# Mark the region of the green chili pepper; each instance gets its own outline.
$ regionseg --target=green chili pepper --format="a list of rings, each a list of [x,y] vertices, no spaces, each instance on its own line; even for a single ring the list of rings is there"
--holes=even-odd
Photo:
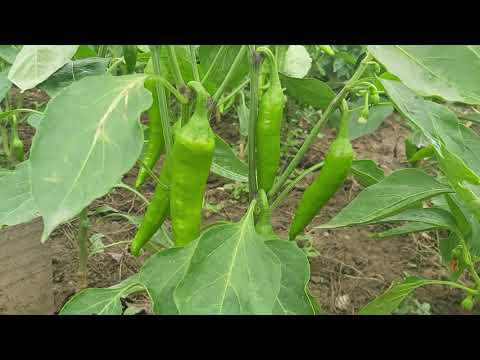
[[[354,155],[353,149],[349,140],[348,127],[348,105],[345,99],[342,103],[342,117],[338,137],[331,145],[325,159],[324,166],[315,180],[305,191],[299,203],[293,219],[289,234],[290,240],[294,240],[312,220],[317,215],[320,210],[337,191],[344,182],[348,175],[350,170]]]
[[[156,81],[153,79],[147,79],[145,82],[145,88],[149,90],[152,94],[153,100],[152,105],[148,111],[149,125],[149,140],[142,159],[144,165],[147,166],[151,172],[164,149],[165,145],[164,140],[163,129],[159,111],[157,91],[156,88]],[[142,186],[148,175],[149,171],[143,166],[140,166],[135,186],[138,188]]]
[[[174,238],[176,245],[184,246],[199,236],[201,223],[203,199],[215,148],[215,136],[209,124],[207,102],[209,95],[200,83],[195,80],[187,84],[197,92],[196,104],[194,113],[187,124],[182,127],[176,132],[174,144],[172,150],[172,170],[173,174],[170,205]]]
[[[261,98],[258,118],[256,126],[256,158],[258,187],[264,189],[267,193],[273,185],[280,161],[280,135],[285,99],[281,85],[275,58],[272,52],[267,48],[259,47],[258,51],[266,54],[268,58],[270,66],[270,74],[269,78],[270,86],[266,89]]]
[[[137,57],[137,49],[136,45],[123,45],[123,53],[124,59],[126,64],[127,74],[130,74],[134,72],[136,67]]]
[[[474,307],[474,302],[473,297],[470,293],[461,303],[461,307],[465,310],[470,312],[472,311]]]
[[[23,143],[19,137],[18,135],[17,128],[17,121],[16,116],[13,116],[12,127],[11,132],[12,130],[11,149],[11,153],[16,161],[20,162],[24,161],[24,147]]]
[[[131,255],[138,256],[141,248],[146,244],[157,231],[163,223],[168,215],[170,202],[171,174],[171,162],[170,158],[166,158],[161,170],[159,177],[159,181],[156,186],[155,193],[151,202],[147,209],[142,222],[131,244],[130,249]]]

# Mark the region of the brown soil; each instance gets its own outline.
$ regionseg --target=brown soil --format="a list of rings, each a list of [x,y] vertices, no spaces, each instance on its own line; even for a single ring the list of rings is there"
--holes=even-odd
[[[404,273],[440,279],[446,275],[438,255],[436,240],[426,234],[379,240],[372,239],[368,236],[376,229],[363,227],[329,231],[313,229],[317,225],[322,224],[332,217],[362,190],[354,180],[349,180],[308,228],[307,233],[319,255],[311,258],[311,292],[326,312],[337,314],[353,314],[389,287],[392,282],[401,279]],[[358,159],[373,159],[388,173],[405,165],[403,140],[409,131],[391,116],[374,134],[357,139],[354,144]],[[53,254],[55,305],[58,310],[75,291],[78,260],[75,238],[76,220],[57,229],[50,238]],[[104,287],[114,285],[137,271],[146,257],[136,259],[128,254],[126,242],[109,248],[103,253],[92,256],[88,262],[89,287]],[[240,193],[240,199],[235,199],[226,179],[211,175],[206,197],[209,204],[217,206],[217,210],[205,210],[205,224],[221,219],[238,220],[243,215],[247,205],[247,193]],[[462,298],[461,292],[438,286],[431,286],[419,290],[414,294],[417,300],[431,304],[433,314],[461,314],[459,303]],[[126,219],[92,215],[90,234],[103,233],[105,244],[131,240],[135,228]],[[108,205],[124,213],[140,216],[144,211],[143,203],[133,194],[123,189],[116,189],[103,198],[96,201],[89,207],[90,214],[100,206]],[[312,180],[311,176],[297,187],[273,215],[274,226],[279,235],[286,237],[292,213],[306,185]],[[325,137],[319,139],[309,152],[302,163],[302,167],[308,167],[320,161],[334,136],[336,130],[326,130]],[[222,119],[221,126],[219,122],[214,122],[214,128],[221,136],[232,144],[238,145],[238,127],[235,122]],[[20,127],[20,136],[25,140],[27,150],[34,131],[27,124]],[[133,184],[138,169],[137,165],[123,178],[126,183]],[[152,181],[148,181],[141,192],[150,199],[154,190]],[[307,127],[307,122],[301,120],[299,125]]]

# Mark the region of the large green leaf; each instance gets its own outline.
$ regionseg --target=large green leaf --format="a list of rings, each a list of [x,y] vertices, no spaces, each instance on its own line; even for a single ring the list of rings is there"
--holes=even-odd
[[[241,46],[237,45],[201,45],[199,49],[199,58],[200,62],[199,67],[199,72],[202,79],[207,73],[221,48],[222,48],[221,52],[218,57],[205,82],[204,85],[208,92],[213,95],[225,78],[240,50]],[[233,75],[227,90],[232,89],[239,85],[243,78],[247,75],[249,70],[248,51],[247,51],[241,61],[239,66]]]
[[[28,160],[19,164],[14,171],[9,172],[0,177],[0,228],[5,225],[10,226],[30,221],[39,215],[37,208],[32,198],[29,171],[29,167]]]
[[[370,223],[396,214],[416,204],[420,201],[442,194],[453,192],[451,188],[446,185],[439,182],[419,169],[403,169],[394,172],[378,183],[366,188],[349,204],[338,213],[335,217],[325,224],[322,225],[318,228],[335,228],[348,226],[356,224],[361,224]]]
[[[273,311],[273,315],[312,315],[316,314],[314,300],[308,296],[308,283],[310,279],[310,268],[308,260],[304,252],[300,249],[292,242],[281,240],[272,240],[264,242],[281,262],[281,280],[280,291],[276,299]]]
[[[380,81],[397,109],[402,115],[407,120],[417,129],[433,144],[438,147],[440,140],[444,142],[448,148],[458,154],[463,151],[463,140],[459,122],[454,113],[444,106],[424,99],[416,94],[411,90],[399,81],[382,78]]]
[[[248,166],[235,155],[233,151],[230,147],[220,136],[216,135],[215,140],[215,150],[211,169],[213,173],[235,181],[244,182],[248,182]]]
[[[8,78],[8,68],[1,72],[0,73],[0,103],[1,103],[11,88],[12,84],[10,80]]]
[[[135,163],[141,153],[143,142],[143,133],[139,120],[141,113],[150,107],[152,100],[150,92],[142,86],[146,75],[130,75],[121,77],[103,76],[94,76],[85,78],[71,85],[50,101],[34,138],[30,155],[32,194],[45,224],[42,242],[46,240],[53,229],[60,224],[72,218],[95,199],[104,195],[114,186],[119,183],[121,178]]]
[[[359,315],[389,315],[397,309],[402,303],[413,291],[419,287],[436,283],[436,280],[430,280],[412,276],[407,278],[403,281],[390,287],[388,290],[360,310]]]
[[[13,64],[17,55],[19,51],[15,46],[11,45],[0,45],[0,59],[10,64]]]
[[[56,71],[66,64],[73,56],[77,50],[78,45],[24,45],[16,57],[8,76],[11,82],[13,83],[23,91],[33,88],[47,79]]]
[[[331,88],[326,83],[314,78],[304,78],[300,79],[291,77],[284,75],[280,76],[282,84],[286,89],[286,94],[294,99],[301,104],[311,106],[317,109],[324,110],[334,98],[335,94]]]
[[[351,169],[352,173],[355,178],[362,186],[367,187],[377,183],[385,178],[384,171],[372,160],[353,160]]]
[[[188,246],[196,246],[191,262],[186,274],[174,292],[174,299],[181,314],[271,314],[280,289],[281,271],[281,265],[278,259],[265,244],[262,237],[255,232],[253,213],[254,206],[250,206],[246,215],[239,223],[218,225],[209,228],[196,240],[198,244],[194,243]]]
[[[39,88],[45,91],[51,97],[55,96],[64,88],[70,85],[75,81],[78,81],[85,77],[89,76],[102,75],[106,73],[107,67],[110,59],[94,57],[96,58],[89,58],[81,60],[70,61],[52,75],[45,81],[39,85]]]
[[[155,314],[170,315],[178,314],[178,310],[173,297],[174,291],[176,287],[184,276],[187,270],[195,250],[198,242],[194,241],[191,245],[184,248],[173,248],[158,253],[149,258],[139,273],[140,279],[147,289],[153,304],[153,310]]]
[[[367,48],[373,56],[386,67],[388,71],[399,77],[405,85],[424,96],[438,96],[447,100],[472,104],[480,104],[480,89],[478,85],[480,81],[480,46],[476,45],[371,45]]]
[[[59,315],[122,315],[123,309],[121,299],[133,293],[145,290],[142,284],[137,281],[138,275],[134,275],[117,285],[107,288],[90,288],[80,291],[65,304],[59,313]]]

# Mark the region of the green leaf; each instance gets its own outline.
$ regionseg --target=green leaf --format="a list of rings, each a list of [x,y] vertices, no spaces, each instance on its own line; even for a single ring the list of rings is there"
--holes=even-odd
[[[433,230],[437,228],[437,226],[431,224],[419,222],[411,222],[386,231],[380,233],[374,234],[374,237],[379,238],[384,238],[404,235],[417,232],[423,232]]]
[[[439,148],[439,140],[443,141],[449,149],[455,149],[456,153],[461,152],[463,140],[459,122],[454,113],[444,106],[433,102],[424,100],[400,82],[395,80],[381,79],[380,81],[384,87],[388,95],[400,113],[406,119],[427,138],[429,142]]]
[[[355,178],[362,186],[367,187],[375,184],[384,179],[385,177],[384,171],[372,160],[353,160],[351,170]]]
[[[143,291],[144,287],[137,281],[138,275],[133,275],[133,276],[125,280],[121,283],[109,288],[89,288],[81,291],[73,296],[63,307],[59,313],[59,315],[122,315],[123,309],[121,299],[135,292]]]
[[[78,45],[24,45],[18,54],[9,72],[9,80],[23,91],[33,88],[47,79],[56,71],[66,64],[73,56],[78,49]]]
[[[386,217],[394,215],[423,200],[442,194],[453,192],[451,188],[439,182],[419,169],[402,169],[394,172],[378,183],[366,188],[349,204],[344,208],[332,219],[317,228],[335,228],[374,222]]]
[[[311,67],[312,60],[308,52],[303,45],[290,45],[285,55],[281,72],[288,76],[295,78],[302,78],[306,76],[309,71]]]
[[[354,140],[361,137],[375,132],[380,126],[387,117],[391,115],[393,111],[393,107],[390,105],[375,105],[370,108],[369,112],[369,116],[366,123],[364,124],[359,123],[358,120],[361,114],[362,109],[358,109],[350,114],[349,123],[349,136],[351,140]]]
[[[0,103],[1,103],[11,88],[12,84],[8,78],[8,74],[9,68],[8,68],[1,72],[0,73]]]
[[[239,223],[213,226],[209,228],[193,243],[187,247],[195,247],[191,262],[186,274],[174,292],[175,302],[181,314],[271,314],[280,290],[281,272],[281,265],[278,259],[265,244],[262,237],[256,233],[253,218],[254,207],[252,203],[246,215]]]
[[[13,64],[17,55],[19,51],[15,46],[11,45],[0,45],[0,59],[1,59],[10,64]]]
[[[307,286],[310,279],[310,268],[308,260],[304,253],[297,245],[292,242],[281,240],[271,240],[264,242],[281,262],[281,282],[280,291],[276,299],[273,311],[273,315],[314,315],[316,311],[315,305],[311,303],[316,301],[307,295],[308,290]]]
[[[64,88],[72,84],[73,82],[78,81],[85,77],[89,76],[102,75],[106,73],[107,67],[110,59],[96,57],[80,60],[70,61],[57,71],[45,81],[38,86],[39,88],[43,90],[51,97],[55,96]]]
[[[248,166],[238,158],[228,144],[219,136],[215,134],[215,150],[211,169],[213,173],[238,182],[248,182]]]
[[[402,303],[413,291],[419,287],[436,283],[435,281],[412,276],[407,278],[403,281],[390,287],[388,290],[360,310],[359,315],[389,315],[397,309]]]
[[[220,86],[230,69],[237,55],[240,50],[241,46],[237,45],[223,45],[223,49],[204,84],[205,87],[209,93],[213,95]],[[206,75],[209,69],[222,45],[201,45],[199,48],[199,58],[200,62],[198,66],[201,80]],[[248,73],[249,69],[248,50],[241,61],[239,66],[233,75],[226,91],[233,89],[238,86]]]
[[[104,195],[114,186],[119,183],[121,178],[135,163],[141,153],[143,142],[143,133],[139,120],[141,113],[151,106],[152,100],[150,92],[142,86],[146,76],[137,74],[119,77],[105,76],[94,76],[85,78],[71,85],[50,101],[34,138],[30,154],[32,193],[44,222],[43,243],[55,227],[75,216],[95,199]]]
[[[170,315],[178,314],[178,310],[174,300],[174,291],[181,280],[184,277],[196,248],[197,244],[196,241],[184,248],[173,248],[159,252],[149,258],[140,271],[139,276],[147,290],[153,303],[153,310],[155,314]]]
[[[473,104],[480,104],[480,89],[478,85],[480,81],[480,46],[475,45],[371,45],[367,48],[373,56],[386,67],[388,71],[399,77],[403,83],[416,92],[424,96],[437,96],[449,101]]]
[[[43,114],[34,113],[30,113],[32,114],[28,115],[27,120],[26,120],[29,125],[36,129],[40,126],[41,121],[43,120],[44,116]]]
[[[6,172],[0,179],[0,227],[5,226],[11,226],[27,222],[39,216],[36,206],[32,198],[29,171],[29,162],[25,160],[25,162],[18,164],[14,171]]]
[[[280,76],[282,84],[286,89],[286,94],[294,99],[302,105],[306,105],[311,106],[317,109],[324,110],[334,98],[335,94],[331,88],[326,83],[314,78],[306,78],[300,79],[291,77],[284,75]]]
[[[91,45],[80,45],[77,50],[74,56],[74,57],[76,60],[85,59],[96,57],[97,57],[97,53],[96,52]]]
[[[444,228],[449,230],[453,232],[460,233],[456,223],[455,219],[450,212],[440,208],[421,208],[419,209],[408,209],[396,215],[384,218],[378,221],[374,221],[370,223],[385,222],[407,221],[420,222],[425,224],[429,224],[437,228]]]

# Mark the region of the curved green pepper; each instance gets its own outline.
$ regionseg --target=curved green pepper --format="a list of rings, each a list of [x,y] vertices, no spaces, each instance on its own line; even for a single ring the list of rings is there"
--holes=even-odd
[[[156,81],[153,79],[147,79],[145,82],[145,88],[151,92],[153,99],[152,105],[148,111],[149,125],[149,140],[142,159],[143,164],[140,168],[135,185],[136,189],[142,186],[150,172],[143,166],[147,166],[150,171],[151,172],[164,149],[165,145],[162,125],[158,103],[158,99],[156,87]]]
[[[289,235],[290,240],[294,240],[312,220],[317,215],[320,210],[338,190],[344,182],[350,171],[354,155],[353,149],[349,139],[348,130],[348,106],[345,99],[342,104],[342,117],[338,137],[331,145],[325,159],[324,166],[315,180],[305,191],[298,205],[290,228]]]
[[[274,55],[268,48],[258,48],[258,51],[266,54],[270,64],[270,73],[269,80],[270,86],[266,89],[261,98],[258,118],[256,126],[256,159],[258,187],[268,192],[273,185],[280,162],[280,136],[285,100],[279,77],[278,71]]]
[[[126,64],[127,74],[130,74],[134,72],[136,67],[137,57],[137,49],[136,45],[124,45],[122,46],[123,50],[123,56]]]
[[[23,162],[24,160],[24,145],[20,138],[19,139],[17,128],[17,121],[16,116],[13,117],[12,128],[11,151],[12,155],[18,163],[19,162]]]
[[[155,192],[152,201],[148,207],[143,220],[130,246],[131,255],[138,256],[142,247],[147,243],[158,230],[165,220],[169,213],[171,181],[171,162],[170,158],[166,158],[161,170],[159,177],[159,181],[156,186]]]
[[[197,92],[196,104],[194,113],[187,124],[177,130],[172,151],[172,170],[173,174],[170,205],[174,238],[176,245],[184,246],[199,236],[200,232],[201,220],[204,194],[209,174],[215,147],[215,137],[209,123],[207,106],[208,94],[201,84],[195,80],[187,84]]]

